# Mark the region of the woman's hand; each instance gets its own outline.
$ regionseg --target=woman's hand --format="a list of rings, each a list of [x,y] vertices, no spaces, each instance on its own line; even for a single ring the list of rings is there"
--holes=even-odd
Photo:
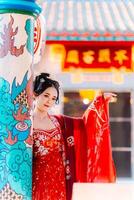
[[[104,96],[105,99],[108,103],[117,101],[117,94],[110,92],[105,92],[102,90],[98,90],[96,93],[95,97],[100,96]]]
[[[117,95],[115,93],[105,92],[103,94],[105,99],[108,103],[111,102],[115,102],[117,99]]]

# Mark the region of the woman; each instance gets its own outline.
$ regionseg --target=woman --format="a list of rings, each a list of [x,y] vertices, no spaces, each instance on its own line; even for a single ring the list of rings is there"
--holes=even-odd
[[[49,115],[48,112],[55,104],[59,102],[59,83],[56,81],[49,78],[49,74],[43,73],[35,78],[34,85],[35,106],[33,128],[34,132],[33,161],[33,200],[71,200],[73,182],[115,182],[115,173],[111,150],[107,109],[108,100],[112,97],[112,93],[106,98],[102,95],[98,96],[92,103],[81,118],[71,118],[63,115],[57,116]]]

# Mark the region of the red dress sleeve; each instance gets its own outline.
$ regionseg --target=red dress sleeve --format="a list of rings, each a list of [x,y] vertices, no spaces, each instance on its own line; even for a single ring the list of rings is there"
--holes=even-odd
[[[115,168],[114,165],[112,155],[112,150],[111,145],[110,134],[109,119],[107,109],[107,103],[103,96],[99,96],[94,100],[84,114],[83,117],[84,122],[86,130],[87,140],[87,182],[114,182],[116,178]]]

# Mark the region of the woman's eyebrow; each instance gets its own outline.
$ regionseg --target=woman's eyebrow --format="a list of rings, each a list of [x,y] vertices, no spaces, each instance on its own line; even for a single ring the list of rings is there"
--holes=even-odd
[[[51,94],[46,92],[45,94],[49,94],[49,95]]]

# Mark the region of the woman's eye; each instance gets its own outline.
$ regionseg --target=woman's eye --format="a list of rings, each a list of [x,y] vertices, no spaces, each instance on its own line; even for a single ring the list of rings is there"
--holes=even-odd
[[[51,99],[54,101],[56,101],[56,98]]]
[[[50,97],[48,95],[44,95],[44,97]]]

